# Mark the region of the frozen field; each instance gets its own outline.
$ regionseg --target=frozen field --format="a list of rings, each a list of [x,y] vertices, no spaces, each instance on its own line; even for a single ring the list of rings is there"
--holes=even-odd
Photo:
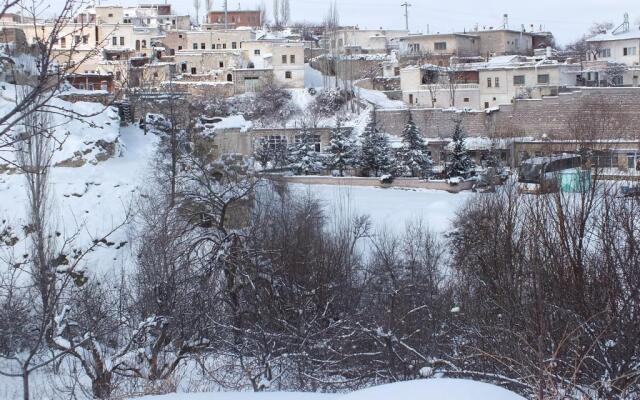
[[[222,393],[178,394],[145,397],[144,400],[343,400],[474,400],[524,400],[524,398],[504,389],[488,384],[459,379],[430,379],[412,381],[386,385],[370,388],[345,395],[325,394],[279,393]]]
[[[407,223],[420,221],[432,230],[439,233],[443,233],[450,229],[451,222],[457,211],[474,194],[470,192],[464,192],[456,194],[433,190],[401,189],[396,188],[388,189],[369,187],[292,184],[293,190],[302,193],[309,193],[322,201],[328,211],[326,215],[333,217],[340,215],[369,215],[376,229],[388,229],[395,232],[401,232]]]

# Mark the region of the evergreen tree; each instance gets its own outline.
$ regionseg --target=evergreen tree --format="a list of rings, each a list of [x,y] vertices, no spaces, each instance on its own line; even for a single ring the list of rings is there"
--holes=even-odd
[[[296,174],[300,175],[302,174],[306,175],[318,173],[322,170],[323,166],[321,154],[316,151],[316,141],[310,130],[305,126],[303,126],[297,138],[298,140],[293,145],[289,147],[288,158],[289,164]]]
[[[389,145],[386,135],[380,132],[377,126],[375,110],[371,112],[370,121],[363,132],[361,142],[361,151],[359,159],[359,164],[361,175],[366,176],[380,176],[383,174],[393,172],[393,158],[391,157]]]
[[[259,163],[262,168],[267,168],[268,164],[272,159],[273,155],[269,148],[265,138],[258,138],[255,142],[254,158],[257,163]]]
[[[462,125],[462,121],[458,119],[455,122],[454,133],[453,131],[452,142],[453,148],[450,155],[450,159],[446,170],[449,177],[460,177],[465,175],[474,167],[474,163],[469,155],[465,145],[465,134]]]
[[[398,174],[413,177],[424,177],[432,167],[432,161],[421,133],[410,114],[409,120],[404,129],[402,135],[403,146],[398,152]]]
[[[338,119],[336,123],[336,127],[332,130],[330,142],[330,157],[328,161],[328,165],[332,170],[337,170],[340,177],[344,176],[344,171],[350,167],[354,166],[357,160],[357,152],[355,144],[351,136],[350,131],[341,126],[341,121]]]

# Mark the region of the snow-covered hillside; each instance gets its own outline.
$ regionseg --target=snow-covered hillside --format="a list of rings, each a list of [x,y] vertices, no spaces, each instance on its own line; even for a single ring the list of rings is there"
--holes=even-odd
[[[52,165],[69,166],[79,166],[89,163],[95,164],[109,158],[116,153],[120,127],[120,120],[116,109],[112,107],[106,107],[99,103],[80,102],[72,103],[53,97],[42,111],[47,111],[50,119],[50,124],[54,131],[54,139],[59,146],[52,159]],[[0,86],[0,114],[7,114],[15,107],[16,99],[20,97],[21,87],[7,84]],[[3,160],[0,160],[0,171],[3,167],[11,169],[10,163],[14,161],[14,156],[10,149],[3,149],[2,154]]]
[[[73,238],[71,248],[86,249],[96,241],[101,241],[96,249],[86,258],[85,267],[88,271],[100,273],[127,264],[130,259],[130,230],[125,222],[135,200],[140,187],[149,171],[150,160],[154,153],[158,138],[152,135],[147,136],[137,127],[120,128],[120,122],[116,111],[96,103],[69,103],[56,98],[50,103],[62,111],[52,115],[56,139],[61,143],[54,155],[50,179],[51,185],[52,229],[60,233],[60,242]],[[3,257],[9,257],[25,253],[26,202],[25,178],[22,174],[11,171],[0,175],[0,230],[10,229],[19,241]],[[0,111],[8,110],[11,105],[9,90],[5,90],[0,101]],[[12,153],[6,150],[2,155],[11,161]],[[77,115],[65,114],[65,110],[69,110]],[[108,233],[113,233],[102,241]]]
[[[162,396],[154,396],[144,397],[145,400],[274,400],[391,400],[524,400],[524,398],[506,390],[489,384],[459,379],[431,379],[397,383],[367,389],[344,395],[328,394],[288,393],[210,393],[188,394],[174,394]]]

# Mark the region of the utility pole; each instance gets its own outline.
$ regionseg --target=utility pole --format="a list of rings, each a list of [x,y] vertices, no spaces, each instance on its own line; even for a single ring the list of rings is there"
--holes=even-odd
[[[405,8],[405,18],[406,30],[409,31],[409,17],[408,8],[412,6],[413,5],[405,1],[401,6]]]

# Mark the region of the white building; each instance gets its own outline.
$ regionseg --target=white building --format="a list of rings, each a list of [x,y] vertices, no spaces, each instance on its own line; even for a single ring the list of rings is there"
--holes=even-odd
[[[453,107],[463,109],[480,109],[480,88],[475,78],[467,82],[461,79],[462,75],[456,72],[450,75],[447,68],[429,65],[420,67],[408,67],[400,70],[401,89],[404,102],[411,107],[436,108],[441,108],[445,109]],[[455,80],[449,80],[451,75]]]
[[[628,20],[629,16],[625,14],[625,22],[617,28],[595,36],[587,40],[590,48],[587,55],[587,60],[592,61],[606,61],[620,63],[630,66],[640,66],[640,28],[636,26],[631,26]]]
[[[399,45],[399,38],[409,35],[407,30],[361,30],[357,28],[345,28],[337,31],[329,35],[328,41],[325,42],[325,47],[333,49],[340,54],[367,54],[382,53],[387,54],[392,50],[397,49]]]
[[[492,59],[487,63],[478,67],[480,90],[480,106],[485,109],[512,103],[515,98],[528,99],[535,99],[551,95],[557,95],[559,87],[575,86],[582,67],[578,64],[564,64],[553,60],[531,61],[523,61],[521,57],[513,56],[506,56]]]

